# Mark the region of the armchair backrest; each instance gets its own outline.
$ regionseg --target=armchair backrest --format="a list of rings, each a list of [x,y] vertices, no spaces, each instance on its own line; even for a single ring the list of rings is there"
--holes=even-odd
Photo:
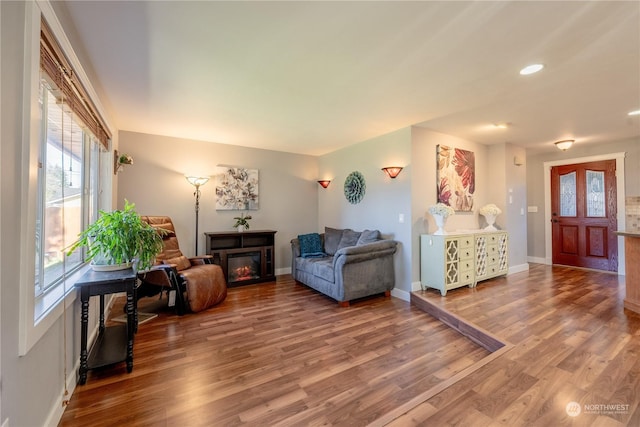
[[[165,260],[174,259],[183,256],[182,252],[180,250],[178,240],[175,232],[175,228],[170,217],[166,216],[141,216],[141,219],[149,224],[156,229],[161,228],[170,232],[163,236],[163,242],[164,250],[156,258],[156,263],[160,264]]]

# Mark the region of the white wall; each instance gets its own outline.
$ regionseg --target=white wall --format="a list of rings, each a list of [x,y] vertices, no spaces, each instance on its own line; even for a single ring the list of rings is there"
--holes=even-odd
[[[517,154],[524,156],[524,151],[510,144],[502,144],[487,146],[419,127],[412,127],[412,161],[413,165],[412,190],[413,255],[411,272],[415,288],[419,282],[420,273],[419,242],[419,234],[432,233],[436,230],[435,221],[427,211],[429,207],[437,202],[436,174],[436,153],[438,144],[473,151],[475,155],[475,180],[474,207],[471,212],[458,212],[447,220],[445,229],[449,231],[464,230],[474,230],[486,225],[484,217],[478,213],[479,208],[489,203],[493,203],[500,207],[503,212],[496,220],[496,228],[508,230],[510,238],[509,260],[510,270],[519,271],[527,268],[526,259],[526,216],[521,216],[519,206],[526,204],[526,190],[524,186],[525,168],[513,165],[513,156]],[[508,188],[513,188],[513,204],[508,205]]]
[[[1,2],[2,13],[1,38],[2,47],[1,80],[2,104],[0,157],[3,186],[1,193],[1,251],[3,255],[0,261],[1,323],[1,340],[2,411],[0,423],[9,420],[10,425],[23,426],[36,426],[44,423],[53,404],[63,389],[63,351],[60,321],[23,357],[18,356],[20,305],[20,277],[19,273],[21,237],[21,194],[23,126],[22,113],[23,109],[24,59],[24,43],[26,12],[27,5],[22,2]]]
[[[30,2],[4,2],[0,3],[1,15],[0,35],[1,49],[0,87],[1,96],[0,172],[3,185],[0,194],[0,233],[2,237],[0,244],[1,257],[0,262],[0,338],[1,359],[0,374],[2,378],[0,424],[12,426],[38,426],[56,424],[63,410],[62,400],[69,397],[64,395],[65,381],[72,391],[76,381],[76,370],[79,357],[80,319],[79,301],[67,308],[66,315],[55,318],[52,325],[24,356],[18,356],[19,340],[21,279],[19,270],[21,248],[26,242],[21,233],[21,219],[28,214],[22,210],[23,180],[28,174],[23,171],[23,145],[30,143],[24,131],[30,117],[23,118],[23,91],[26,78],[31,78],[25,74],[25,58],[39,55],[25,49],[25,33],[32,31],[25,21],[34,19],[30,13],[39,14],[38,7],[43,5]],[[97,323],[96,301],[92,301],[90,310],[89,331],[94,331]],[[65,327],[67,332],[67,346],[63,345]]]
[[[316,157],[207,142],[130,132],[119,132],[119,150],[134,157],[134,164],[126,167],[118,174],[118,208],[123,207],[125,199],[136,204],[137,211],[142,215],[168,215],[173,219],[182,252],[189,257],[195,254],[195,206],[194,187],[185,180],[185,174],[213,176],[218,165],[231,165],[259,170],[259,210],[247,211],[253,218],[250,222],[251,230],[269,229],[276,230],[276,270],[290,269],[291,261],[290,240],[298,235],[315,230],[317,222],[317,202],[319,186],[316,182],[318,174]],[[240,215],[241,211],[215,211],[215,182],[213,178],[201,188],[199,223],[199,254],[205,254],[205,244],[204,231],[233,231],[234,217]]]
[[[319,213],[317,227],[317,232],[323,232],[325,226],[336,228],[349,228],[359,231],[366,229],[378,229],[386,237],[399,241],[398,250],[395,256],[396,290],[409,292],[411,287],[411,278],[408,273],[411,269],[411,179],[413,168],[411,161],[411,132],[409,127],[356,144],[320,157],[319,162],[319,177],[325,179],[333,179],[328,189],[321,189],[319,195]],[[344,195],[344,180],[353,171],[360,171],[366,179],[366,194],[359,204],[349,204]],[[403,166],[403,170],[397,178],[391,179],[380,169],[386,166]],[[399,222],[399,214],[404,215],[404,223]],[[408,294],[398,295],[407,299]]]

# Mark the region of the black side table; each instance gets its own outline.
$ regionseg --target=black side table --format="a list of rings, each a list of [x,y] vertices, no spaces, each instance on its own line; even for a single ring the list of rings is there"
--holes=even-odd
[[[136,275],[133,269],[115,271],[101,272],[90,270],[85,273],[75,285],[80,290],[81,308],[81,349],[79,375],[79,384],[85,384],[88,370],[121,362],[126,361],[128,373],[133,370],[133,351],[134,335],[137,329],[137,311],[135,294],[136,290]],[[127,324],[105,327],[104,308],[104,295],[126,292]],[[87,350],[89,302],[90,296],[100,296],[100,323],[98,336],[89,354]]]

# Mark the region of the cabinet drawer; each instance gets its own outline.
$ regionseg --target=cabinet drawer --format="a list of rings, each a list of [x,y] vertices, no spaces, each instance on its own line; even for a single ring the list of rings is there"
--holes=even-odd
[[[474,270],[474,262],[472,258],[464,260],[460,260],[459,265],[460,270],[461,272],[472,271]]]
[[[463,249],[472,248],[474,244],[474,240],[473,236],[465,236],[459,238],[460,246]]]

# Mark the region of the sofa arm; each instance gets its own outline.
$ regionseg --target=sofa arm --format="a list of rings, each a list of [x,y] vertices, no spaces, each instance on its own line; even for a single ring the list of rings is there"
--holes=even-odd
[[[295,238],[291,240],[292,258],[295,258],[301,256],[299,239],[297,238]]]

